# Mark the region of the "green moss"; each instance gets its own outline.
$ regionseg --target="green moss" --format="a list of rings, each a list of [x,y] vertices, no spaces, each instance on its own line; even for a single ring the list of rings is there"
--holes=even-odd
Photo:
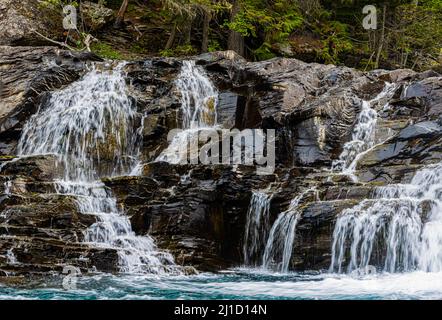
[[[268,43],[264,43],[263,45],[256,50],[254,52],[255,59],[259,61],[266,60],[273,58],[276,56],[272,51],[271,49],[271,45]]]
[[[146,50],[139,44],[133,44],[130,48],[130,52],[137,54],[141,54],[145,53]]]
[[[122,54],[118,51],[112,48],[110,45],[105,43],[99,42],[100,43],[95,43],[91,46],[91,50],[100,57],[106,59],[110,59],[119,60],[123,59],[123,58]]]
[[[194,47],[189,44],[185,45],[178,46],[172,49],[162,50],[159,54],[164,57],[181,56],[189,56],[194,55],[198,52]]]

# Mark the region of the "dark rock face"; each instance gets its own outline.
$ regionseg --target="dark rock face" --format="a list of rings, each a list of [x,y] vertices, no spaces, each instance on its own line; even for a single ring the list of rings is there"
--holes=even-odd
[[[113,192],[130,219],[134,231],[140,235],[151,234],[159,246],[169,250],[179,264],[195,266],[199,270],[217,270],[243,264],[242,250],[248,206],[254,190],[269,188],[274,193],[270,205],[270,224],[275,221],[279,213],[287,209],[292,199],[308,188],[316,187],[316,195],[303,199],[300,205],[301,217],[298,225],[290,268],[297,270],[327,269],[330,264],[333,228],[337,217],[344,209],[353,207],[364,199],[372,198],[375,187],[398,182],[408,182],[422,165],[439,162],[442,157],[440,145],[442,94],[441,76],[433,73],[417,74],[409,70],[379,71],[364,73],[347,68],[305,63],[297,60],[281,58],[255,63],[247,62],[230,51],[194,57],[219,89],[218,121],[224,129],[260,128],[276,130],[276,172],[270,175],[257,175],[255,166],[203,165],[172,165],[153,161],[167,145],[168,131],[181,125],[180,101],[174,81],[180,70],[181,60],[166,58],[154,58],[148,61],[130,62],[126,67],[129,92],[143,118],[143,174],[139,176],[105,178],[104,182]],[[54,194],[53,180],[62,168],[53,168],[51,156],[26,158],[6,163],[9,158],[0,160],[4,165],[0,174],[3,183],[0,228],[0,270],[26,273],[30,270],[50,271],[62,264],[77,265],[84,269],[115,270],[117,255],[111,250],[89,248],[81,243],[82,233],[95,220],[78,213],[72,198]],[[41,66],[44,62],[56,58],[54,48],[6,48],[0,54],[0,61],[9,67],[0,70],[5,86],[1,108],[0,131],[3,155],[12,155],[23,124],[36,109],[48,90],[56,90],[82,76],[83,62],[94,58],[89,56],[71,56],[63,51],[61,63],[50,69]],[[333,175],[327,170],[342,151],[344,143],[350,140],[364,100],[374,99],[382,90],[386,81],[397,84],[390,101],[383,101],[374,106],[379,114],[376,135],[381,142],[363,155],[357,164],[358,183],[343,175]],[[22,269],[6,258],[11,248]],[[10,239],[11,234],[22,239],[22,247]],[[22,57],[17,60],[10,58],[12,54]],[[8,180],[13,184],[6,193]],[[20,71],[25,65],[27,73]]]
[[[251,195],[252,188],[263,188],[275,179],[274,175],[264,176],[257,176],[253,167],[244,167],[233,172],[230,166],[219,165],[214,167],[196,166],[176,166],[161,162],[147,164],[144,168],[144,173],[143,177],[118,178],[110,179],[105,182],[117,195],[120,203],[128,209],[127,213],[131,218],[133,228],[139,235],[148,232],[155,238],[160,246],[167,248],[175,255],[177,262],[186,265],[193,265],[200,270],[218,270],[237,263],[241,258],[241,253],[238,245],[242,240],[246,214]]]
[[[37,275],[49,272],[61,273],[64,266],[71,265],[79,267],[81,271],[86,272],[95,268],[112,272],[117,270],[118,255],[115,251],[108,249],[92,248],[82,243],[84,230],[96,221],[93,216],[79,213],[75,198],[67,195],[56,194],[53,179],[61,176],[62,169],[55,166],[55,160],[53,156],[38,156],[19,159],[4,164],[1,174],[0,219],[0,270],[9,275]]]

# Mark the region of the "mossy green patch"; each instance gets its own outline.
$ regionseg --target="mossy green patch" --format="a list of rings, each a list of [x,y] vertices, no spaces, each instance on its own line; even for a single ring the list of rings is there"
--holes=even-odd
[[[122,60],[123,59],[123,55],[108,44],[101,42],[97,43],[95,43],[91,46],[91,50],[100,57],[106,59]]]

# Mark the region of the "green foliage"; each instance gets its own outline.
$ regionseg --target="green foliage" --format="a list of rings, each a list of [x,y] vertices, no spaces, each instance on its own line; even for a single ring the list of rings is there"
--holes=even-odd
[[[266,43],[263,43],[261,47],[254,51],[255,60],[259,60],[257,61],[263,60],[267,60],[275,57],[276,56],[274,52],[272,52],[270,44],[265,42]]]
[[[164,57],[181,56],[189,56],[197,54],[197,50],[193,47],[191,45],[187,44],[188,45],[181,45],[176,47],[172,49],[168,49],[160,51],[160,55]]]
[[[136,43],[134,44],[130,47],[130,51],[133,53],[139,54],[143,54],[145,51],[145,49],[139,44]]]
[[[216,40],[211,39],[210,41],[209,39],[208,52],[222,51],[222,47],[218,41]]]
[[[246,58],[260,60],[272,58],[277,55],[291,56],[313,61],[337,64],[347,63],[368,70],[376,67],[425,69],[441,60],[442,52],[442,0],[282,0],[150,0],[148,1],[130,1],[127,11],[128,20],[137,26],[141,25],[138,44],[130,44],[122,51],[129,54],[160,54],[164,56],[187,56],[198,54],[201,47],[204,19],[210,17],[208,52],[228,49],[230,31],[236,31],[244,37],[244,43],[239,44],[237,48],[246,48]],[[366,5],[375,5],[378,10],[378,30],[365,30],[361,24],[365,16],[361,10]],[[101,56],[107,58],[121,58],[121,54],[109,45],[101,43],[94,43],[91,48]],[[78,34],[69,31],[64,42],[81,48],[87,35],[83,34],[80,22]],[[40,4],[57,10],[68,3],[78,7],[80,0],[41,0]],[[160,51],[167,43],[172,49]],[[383,22],[383,12],[384,4],[386,9],[386,16]],[[241,37],[232,37],[238,41],[242,41]],[[157,35],[150,33],[152,27]],[[94,37],[101,37],[97,32]]]
[[[442,1],[428,0],[420,1],[419,5],[411,4],[407,4],[399,6],[397,11],[397,15],[401,22],[401,28],[402,32],[396,35],[396,49],[407,55],[411,55],[417,62],[412,64],[419,63],[419,59],[423,58],[424,56],[436,58],[440,54],[442,46],[442,28],[441,24],[442,18]]]
[[[353,49],[353,45],[349,38],[348,26],[338,21],[331,21],[331,22],[324,24],[318,31],[322,38],[323,48],[318,54],[320,59],[327,63],[332,63],[337,64],[339,61],[339,56],[343,53],[349,52]]]
[[[109,45],[105,43],[101,42],[97,43],[95,43],[91,45],[91,50],[100,57],[106,59],[112,59],[119,60],[123,59],[123,57],[120,52],[114,49]]]
[[[299,11],[296,1],[288,0],[275,0],[269,5],[268,1],[262,0],[242,0],[240,10],[233,20],[233,21],[226,23],[226,26],[246,37],[258,37],[259,32],[265,33],[266,41],[285,41],[293,30],[301,26],[303,21],[303,17]]]

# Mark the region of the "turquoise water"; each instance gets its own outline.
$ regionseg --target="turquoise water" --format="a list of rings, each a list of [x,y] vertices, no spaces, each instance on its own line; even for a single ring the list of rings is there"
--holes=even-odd
[[[382,274],[360,277],[344,275],[311,273],[272,274],[251,270],[234,270],[218,274],[203,274],[192,276],[166,277],[160,277],[141,275],[112,275],[104,274],[92,276],[77,276],[76,289],[63,289],[62,278],[43,279],[18,288],[0,285],[0,299],[83,299],[87,300],[100,299],[252,299],[365,299],[373,300],[378,299],[442,299],[442,273],[431,273],[417,272],[398,274]]]

